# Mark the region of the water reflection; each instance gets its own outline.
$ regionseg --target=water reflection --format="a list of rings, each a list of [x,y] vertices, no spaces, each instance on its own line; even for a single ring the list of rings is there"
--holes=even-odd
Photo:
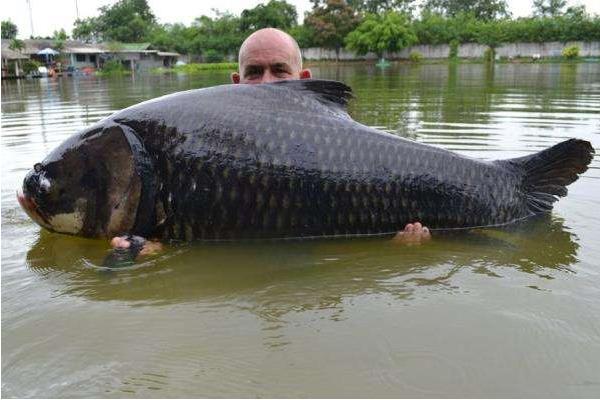
[[[519,223],[503,229],[484,229],[465,234],[439,234],[431,243],[421,246],[395,246],[386,239],[327,240],[294,242],[211,243],[173,246],[162,255],[142,262],[134,269],[109,272],[96,270],[89,265],[101,262],[106,252],[106,243],[43,232],[27,255],[27,265],[34,272],[55,282],[57,294],[81,296],[97,301],[118,300],[136,305],[207,301],[225,301],[248,302],[247,306],[269,315],[276,315],[290,311],[340,307],[342,298],[369,293],[387,293],[399,300],[410,300],[419,286],[433,286],[442,289],[453,288],[452,275],[463,267],[493,277],[503,277],[505,267],[551,279],[556,272],[575,272],[572,266],[577,260],[577,240],[557,217],[544,216]]]

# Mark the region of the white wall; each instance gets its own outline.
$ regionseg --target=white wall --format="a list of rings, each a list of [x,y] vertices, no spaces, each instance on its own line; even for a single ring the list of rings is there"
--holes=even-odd
[[[583,57],[600,57],[600,42],[585,42],[578,41],[565,43],[557,42],[535,43],[508,43],[498,47],[495,52],[502,57],[530,57],[539,55],[541,57],[556,57],[561,56],[562,50],[566,47],[573,45],[577,45],[580,49],[579,55]],[[416,51],[422,54],[424,58],[433,59],[448,58],[450,50],[450,46],[446,44],[440,45],[418,45],[407,48],[399,52],[386,55],[387,58],[394,59],[404,59],[408,58],[411,52]],[[335,60],[336,56],[335,51],[331,49],[317,48],[306,48],[301,50],[304,60]],[[467,43],[459,45],[458,52],[458,57],[463,58],[482,58],[487,46],[474,43]],[[372,60],[377,58],[375,54],[369,53],[363,56],[359,56],[350,51],[343,49],[340,52],[340,60]]]

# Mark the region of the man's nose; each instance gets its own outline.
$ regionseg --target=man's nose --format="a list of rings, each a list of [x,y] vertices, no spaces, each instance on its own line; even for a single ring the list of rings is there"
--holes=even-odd
[[[279,80],[279,78],[271,73],[269,70],[266,70],[263,74],[261,81],[261,83],[268,83],[273,82]]]

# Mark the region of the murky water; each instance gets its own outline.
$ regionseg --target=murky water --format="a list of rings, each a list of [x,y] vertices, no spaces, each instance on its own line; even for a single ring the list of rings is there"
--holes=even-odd
[[[215,72],[196,77],[177,76],[110,79],[88,78],[2,82],[2,397],[457,397],[531,396],[600,397],[600,166],[599,157],[549,216],[533,219],[502,229],[483,229],[460,235],[437,235],[425,246],[396,246],[384,239],[329,240],[301,242],[179,245],[130,269],[108,272],[97,269],[109,246],[103,241],[74,238],[41,231],[18,206],[14,193],[29,168],[73,132],[119,109],[162,94],[227,82],[227,72]],[[357,96],[350,109],[356,120],[417,140],[481,158],[507,158],[531,153],[571,137],[587,138],[600,151],[600,64],[497,65],[493,70],[481,65],[445,65],[397,66],[383,70],[363,65],[314,67],[315,76],[342,80],[353,86]]]

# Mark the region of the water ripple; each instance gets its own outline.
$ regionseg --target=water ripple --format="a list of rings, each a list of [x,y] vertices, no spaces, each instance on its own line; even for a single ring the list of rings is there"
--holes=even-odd
[[[69,136],[120,109],[170,92],[228,82],[227,71],[195,77],[126,77],[113,80],[91,77],[2,82],[2,354],[2,395],[9,397],[358,397],[454,396],[459,397],[588,397],[595,394],[600,346],[600,285],[597,205],[600,197],[600,155],[596,155],[588,172],[570,187],[569,197],[557,203],[554,215],[501,229],[483,229],[463,235],[436,236],[428,245],[399,248],[382,239],[236,244],[172,245],[162,254],[120,271],[108,271],[100,267],[109,243],[48,233],[33,224],[17,204],[15,191],[31,166]],[[395,65],[385,70],[362,64],[315,65],[313,72],[319,77],[343,80],[355,88],[356,97],[349,111],[356,120],[403,137],[488,159],[517,157],[537,151],[574,136],[588,140],[600,150],[600,64],[581,64],[497,65],[493,70],[480,65]]]

